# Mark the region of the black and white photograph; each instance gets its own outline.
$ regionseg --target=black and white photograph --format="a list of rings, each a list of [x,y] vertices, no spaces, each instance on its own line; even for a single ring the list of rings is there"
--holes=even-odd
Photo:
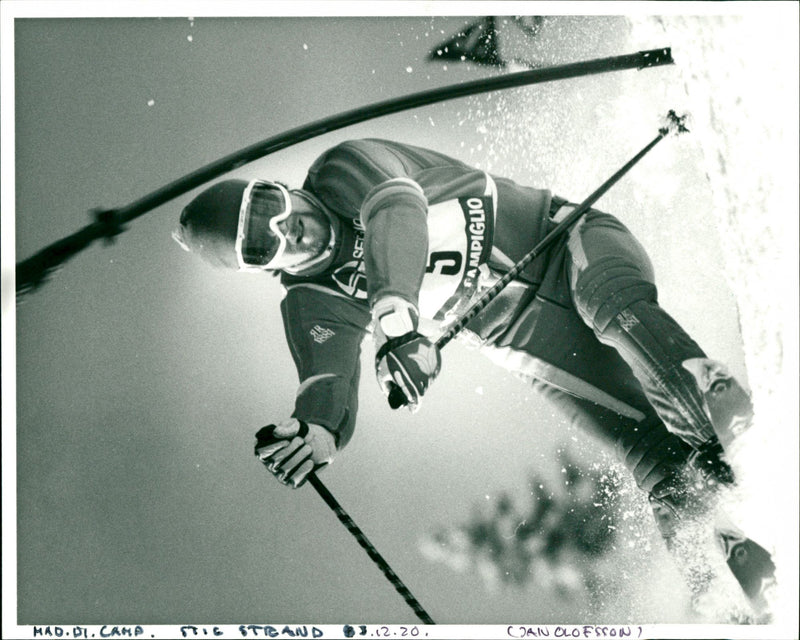
[[[2,333],[3,637],[642,638],[798,638],[799,276],[800,91],[798,2],[302,2],[113,3],[10,1],[2,9]]]

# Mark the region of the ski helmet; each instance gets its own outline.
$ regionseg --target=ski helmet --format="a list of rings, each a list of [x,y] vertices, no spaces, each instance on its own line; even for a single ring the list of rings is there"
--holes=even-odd
[[[239,270],[239,265],[236,253],[236,242],[242,198],[249,182],[243,180],[231,179],[214,184],[194,198],[183,210],[180,217],[180,226],[172,236],[186,250],[197,254],[205,261],[215,267]]]
[[[293,210],[289,189],[280,183],[259,179],[248,181],[228,180],[214,185],[196,197],[183,211],[180,220],[181,226],[174,236],[182,247],[196,253],[213,266],[255,272],[273,269],[287,248],[287,238],[279,225],[290,216]],[[328,246],[318,255],[287,271],[293,273],[313,268],[330,257],[336,238],[333,221],[318,201],[309,194],[299,191],[299,195],[307,200],[324,215],[332,227]]]

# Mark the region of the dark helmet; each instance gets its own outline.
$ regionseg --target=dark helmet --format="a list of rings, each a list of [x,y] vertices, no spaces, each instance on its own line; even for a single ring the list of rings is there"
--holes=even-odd
[[[173,238],[185,249],[197,254],[205,261],[215,267],[220,268],[238,270],[239,266],[236,251],[236,244],[239,216],[243,195],[249,183],[245,180],[229,179],[215,184],[196,196],[183,210],[180,217],[180,226],[173,234]]]

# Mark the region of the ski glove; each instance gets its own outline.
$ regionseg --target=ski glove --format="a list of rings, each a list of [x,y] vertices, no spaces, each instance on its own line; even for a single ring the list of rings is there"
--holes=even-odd
[[[331,462],[336,451],[336,445],[334,435],[324,427],[292,418],[275,425],[271,424],[260,429],[256,435],[255,454],[268,470],[283,484],[297,489],[304,484],[309,473],[323,469]]]
[[[429,339],[415,331],[411,331],[401,336],[390,338],[381,346],[377,353],[375,362],[377,379],[384,392],[388,397],[390,406],[394,409],[407,405],[412,412],[418,410],[423,395],[440,371],[441,361],[439,349]]]

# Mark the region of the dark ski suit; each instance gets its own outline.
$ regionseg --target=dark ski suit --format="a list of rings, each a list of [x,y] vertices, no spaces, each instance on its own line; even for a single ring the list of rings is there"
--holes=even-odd
[[[420,309],[420,332],[434,338],[545,235],[574,206],[546,190],[527,187],[484,172],[436,152],[394,142],[370,139],[345,142],[322,154],[311,167],[302,189],[319,199],[330,219],[337,240],[332,258],[308,273],[280,276],[286,293],[282,306],[286,335],[300,378],[294,417],[324,426],[334,433],[340,448],[347,444],[355,427],[358,399],[360,345],[371,328],[371,304],[385,295],[400,296]],[[490,359],[527,380],[580,427],[614,447],[640,487],[650,495],[664,536],[673,535],[675,510],[686,509],[687,471],[698,458],[723,480],[730,471],[717,457],[719,451],[702,395],[692,375],[681,366],[686,359],[705,357],[701,349],[658,304],[651,264],[642,247],[617,218],[592,209],[574,227],[533,263],[468,325],[460,338],[478,347]],[[418,251],[420,242],[428,245],[425,263],[403,260]]]

